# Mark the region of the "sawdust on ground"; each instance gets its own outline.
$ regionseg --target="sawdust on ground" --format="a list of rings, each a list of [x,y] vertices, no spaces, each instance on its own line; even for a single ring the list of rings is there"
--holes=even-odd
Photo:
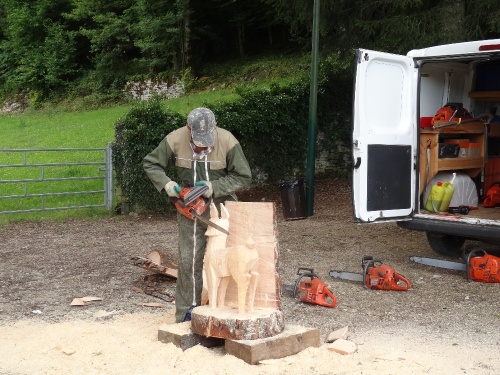
[[[304,304],[285,294],[281,298],[287,323],[320,329],[322,342],[331,331],[345,326],[349,326],[349,338],[358,348],[354,354],[343,355],[328,351],[325,344],[285,358],[269,360],[257,365],[250,365],[233,356],[225,354],[223,347],[209,348],[198,346],[183,351],[172,344],[157,341],[158,328],[163,324],[174,323],[174,305],[160,295],[148,294],[148,272],[128,264],[130,256],[143,256],[155,248],[175,255],[176,243],[176,224],[174,219],[145,216],[118,217],[93,221],[18,223],[0,227],[0,375],[33,374],[382,374],[497,374],[500,365],[498,325],[500,321],[499,285],[467,282],[461,273],[412,264],[407,260],[410,255],[436,256],[428,247],[424,234],[402,230],[394,224],[353,225],[349,182],[340,180],[317,181],[314,216],[304,220],[283,220],[278,192],[253,190],[242,195],[244,201],[272,200],[276,202],[280,259],[280,274],[285,284],[291,284],[296,280],[298,267],[312,267],[337,297],[337,307],[329,308]],[[387,292],[367,290],[355,283],[335,281],[328,277],[328,270],[339,269],[358,272],[363,254],[383,259],[413,282],[409,292]],[[82,306],[70,306],[72,299],[86,296],[100,297]],[[173,287],[166,282],[164,291]]]

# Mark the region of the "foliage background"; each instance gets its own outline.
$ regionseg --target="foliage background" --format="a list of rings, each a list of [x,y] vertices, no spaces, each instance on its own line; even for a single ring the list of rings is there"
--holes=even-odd
[[[310,50],[313,1],[287,0],[110,0],[0,0],[0,96],[4,99],[21,95],[28,98],[30,106],[40,106],[47,101],[87,97],[113,103],[123,99],[122,91],[126,81],[155,77],[165,78],[190,76],[194,79],[201,77],[207,64],[265,54],[283,55]],[[350,51],[357,46],[401,54],[411,49],[444,43],[498,37],[500,33],[500,8],[497,0],[322,0],[320,4],[320,49],[324,57],[334,54],[349,58]]]
[[[127,81],[162,80],[181,80],[189,95],[214,90],[224,91],[227,86],[237,87],[225,100],[205,102],[215,111],[220,125],[233,132],[241,142],[258,182],[273,182],[304,174],[308,118],[309,85],[308,78],[314,1],[290,0],[111,0],[0,0],[0,100],[5,101],[24,101],[29,109],[42,109],[55,103],[79,110],[94,106],[114,105],[128,101],[123,91]],[[324,1],[320,3],[320,74],[318,98],[318,154],[326,155],[331,165],[325,173],[339,176],[347,175],[350,169],[349,146],[352,101],[353,49],[359,47],[404,54],[411,49],[446,43],[500,37],[500,8],[497,0],[350,0]],[[184,124],[184,115],[164,108],[155,100],[150,103],[137,104],[115,124],[115,162],[118,182],[129,203],[151,208],[160,206],[142,171],[141,159],[170,131]],[[297,53],[305,56],[295,80],[286,78],[271,86],[259,87],[249,80],[233,86],[231,80],[239,81],[231,72],[233,67],[258,56],[264,59],[277,56],[284,61]],[[256,64],[244,75],[262,77],[266,73]],[[214,87],[211,79],[216,76],[226,80],[222,86]],[[183,105],[189,106],[189,98]]]
[[[229,102],[212,103],[210,107],[215,113],[219,126],[231,131],[240,142],[251,167],[255,184],[275,186],[278,181],[305,176],[308,130],[309,83],[305,79],[286,86],[272,85],[269,89],[249,90],[238,89],[239,98]],[[159,101],[155,100],[139,104],[117,122],[113,154],[117,180],[129,205],[158,211],[158,207],[165,207],[164,197],[154,191],[142,168],[142,160],[145,155],[155,148],[168,132],[185,125],[185,117],[168,109],[163,109]],[[336,142],[347,144],[350,136],[351,110],[347,104],[352,96],[352,83],[350,65],[331,60],[324,63],[321,68],[318,99],[318,131],[323,135],[318,143],[318,152],[330,152]],[[335,149],[334,156],[330,158],[330,170],[325,173],[346,177],[351,168],[347,153]],[[175,179],[175,172],[171,170],[167,174]]]

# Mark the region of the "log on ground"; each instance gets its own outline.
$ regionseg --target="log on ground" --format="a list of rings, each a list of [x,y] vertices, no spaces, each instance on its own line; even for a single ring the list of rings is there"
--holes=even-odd
[[[166,275],[177,279],[178,274],[178,270],[164,265],[159,264],[147,258],[136,256],[134,256],[129,259],[130,264],[134,265],[147,270],[154,273],[158,273]]]

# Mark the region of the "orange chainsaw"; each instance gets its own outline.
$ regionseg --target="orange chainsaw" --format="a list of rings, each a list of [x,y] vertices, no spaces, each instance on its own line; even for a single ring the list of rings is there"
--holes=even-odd
[[[328,307],[335,307],[336,303],[336,296],[329,290],[327,285],[315,274],[313,269],[309,268],[299,268],[297,273],[299,277],[296,281],[293,288],[293,296],[303,302]]]
[[[466,263],[457,262],[431,258],[414,256],[410,257],[410,261],[421,264],[454,270],[464,271],[466,272],[467,280],[486,283],[500,283],[500,258],[486,253],[484,250],[477,250],[471,252],[468,254]]]
[[[490,208],[495,207],[500,205],[500,181],[495,181],[497,182],[493,182],[487,191],[485,198],[483,202],[483,206],[486,208]]]
[[[332,278],[354,281],[363,283],[366,288],[378,290],[386,290],[405,291],[411,288],[410,282],[403,276],[397,273],[392,266],[385,264],[383,261],[375,259],[369,255],[362,258],[363,274],[350,272],[332,270],[328,273]]]
[[[226,234],[230,234],[227,230],[223,228],[201,215],[208,209],[210,200],[203,197],[202,195],[207,191],[208,187],[199,185],[201,186],[187,187],[183,187],[179,193],[179,198],[173,197],[169,198],[174,205],[179,213],[190,219],[196,218],[209,225]]]

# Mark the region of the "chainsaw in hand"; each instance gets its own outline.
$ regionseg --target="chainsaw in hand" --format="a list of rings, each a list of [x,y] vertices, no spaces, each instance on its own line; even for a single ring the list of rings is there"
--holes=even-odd
[[[410,261],[421,264],[433,266],[452,270],[465,271],[468,280],[487,283],[500,283],[500,258],[486,253],[484,250],[476,250],[478,251],[473,251],[468,254],[466,263],[457,262],[425,257],[413,256],[410,257]]]
[[[397,273],[392,266],[385,264],[383,261],[375,259],[369,255],[362,258],[362,263],[363,273],[358,273],[332,270],[328,273],[333,278],[358,282],[363,283],[366,288],[378,290],[386,290],[405,291],[411,288],[410,282],[403,276]]]
[[[202,215],[209,206],[210,199],[203,197],[203,194],[208,190],[208,186],[200,185],[201,186],[187,187],[183,187],[179,193],[180,198],[171,197],[170,200],[175,206],[178,212],[190,219],[196,218],[205,223],[226,234],[230,233],[226,230],[203,216]]]

